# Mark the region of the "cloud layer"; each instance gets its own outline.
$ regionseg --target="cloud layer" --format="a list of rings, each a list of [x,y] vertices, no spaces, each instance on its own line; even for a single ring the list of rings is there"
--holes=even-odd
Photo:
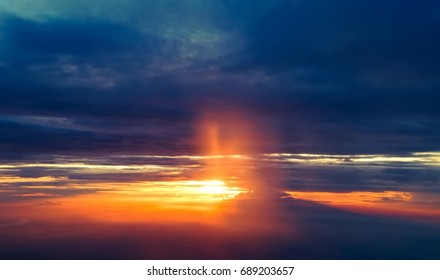
[[[437,1],[404,1],[398,5],[391,1],[362,1],[355,4],[349,1],[273,1],[256,5],[251,1],[191,1],[177,4],[173,1],[131,1],[120,3],[114,1],[96,2],[84,6],[73,1],[59,3],[37,0],[29,8],[25,1],[3,1],[0,16],[1,39],[0,72],[2,151],[75,152],[125,152],[136,150],[153,153],[174,154],[193,152],[197,150],[191,142],[192,123],[201,107],[217,109],[218,101],[240,109],[244,107],[255,120],[277,128],[282,141],[276,145],[266,143],[266,149],[278,152],[340,153],[395,153],[439,150],[439,113],[437,109],[439,84],[439,21],[434,11],[439,8]]]

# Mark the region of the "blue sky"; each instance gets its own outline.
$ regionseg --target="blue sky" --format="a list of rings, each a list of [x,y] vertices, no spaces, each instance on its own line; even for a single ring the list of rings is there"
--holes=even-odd
[[[14,151],[32,149],[49,153],[57,150],[82,150],[81,146],[99,146],[112,151],[125,151],[129,141],[139,142],[139,148],[151,153],[175,153],[194,150],[194,145],[187,141],[192,128],[188,125],[200,106],[211,106],[219,101],[250,109],[256,118],[262,118],[279,129],[283,139],[280,146],[266,148],[286,152],[351,153],[400,153],[438,150],[439,134],[437,105],[439,84],[439,19],[435,12],[439,8],[436,1],[402,1],[397,4],[393,1],[266,1],[256,4],[251,1],[179,1],[97,1],[90,3],[71,1],[54,2],[37,0],[30,4],[25,1],[2,1],[0,18],[1,30],[0,81],[1,93],[1,129],[14,132],[1,135],[4,147]],[[155,126],[165,126],[176,132],[172,136],[156,132]],[[59,148],[47,140],[47,133],[54,139],[65,139]],[[150,143],[147,139],[169,144],[165,149]],[[31,145],[21,138],[32,135],[33,140]]]
[[[240,166],[244,171],[257,169],[273,193],[283,192],[368,193],[363,202],[370,202],[375,192],[374,203],[400,203],[438,210],[440,203],[440,111],[438,107],[440,100],[440,2],[432,0],[411,1],[371,0],[297,0],[239,1],[225,0],[97,1],[2,0],[0,6],[0,201],[10,202],[35,197],[69,197],[105,191],[121,191],[121,183],[151,182],[162,180],[192,180],[205,172],[206,158],[199,157],[204,144],[196,140],[201,116],[213,114],[221,125],[220,140],[226,144],[243,136],[238,142],[253,152],[250,162]],[[255,132],[245,137],[240,122],[230,121],[237,112],[254,126]],[[428,256],[439,256],[437,250]]]

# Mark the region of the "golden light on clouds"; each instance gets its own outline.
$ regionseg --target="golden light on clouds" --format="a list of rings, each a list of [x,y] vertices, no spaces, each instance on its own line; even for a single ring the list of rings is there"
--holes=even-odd
[[[440,152],[425,152],[423,153],[412,153],[405,155],[401,155],[371,154],[366,155],[362,154],[345,155],[343,154],[312,154],[300,153],[296,154],[288,153],[277,153],[265,154],[267,161],[304,164],[327,165],[375,165],[398,164],[405,164],[407,165],[412,164],[426,166],[440,166]]]
[[[48,176],[29,178],[25,177],[13,176],[0,176],[0,183],[20,183],[47,182],[54,182],[68,179],[65,177],[56,177]]]
[[[424,201],[415,201],[415,195],[409,192],[389,191],[374,192],[358,191],[341,193],[333,192],[298,192],[290,191],[286,193],[293,198],[308,201],[314,202],[353,212],[374,215],[397,216],[402,218],[415,219],[436,219],[437,221],[440,216],[440,211],[435,204],[427,203],[425,198]]]
[[[194,202],[200,201],[203,202],[213,202],[232,199],[241,193],[247,192],[247,190],[243,188],[228,185],[224,182],[220,180],[189,180],[185,181],[155,181],[143,182],[121,183],[110,183],[106,184],[98,183],[93,183],[82,187],[98,190],[99,193],[117,193],[123,195],[131,195],[137,199],[148,200],[156,200],[161,199],[162,201],[175,202],[183,202],[181,201]]]
[[[75,162],[73,163],[34,163],[12,164],[6,164],[0,165],[0,169],[8,169],[31,168],[37,168],[60,169],[76,169],[85,172],[89,171],[95,173],[101,172],[118,171],[145,172],[172,171],[181,170],[184,167],[180,167],[157,165],[123,165],[101,164],[95,164],[79,162]]]
[[[334,205],[370,205],[371,203],[384,202],[388,202],[392,201],[397,202],[410,202],[412,198],[411,194],[407,192],[388,191],[378,192],[363,192],[359,191],[342,193],[332,192],[296,192],[292,191],[287,193],[294,198],[318,202],[325,204]]]

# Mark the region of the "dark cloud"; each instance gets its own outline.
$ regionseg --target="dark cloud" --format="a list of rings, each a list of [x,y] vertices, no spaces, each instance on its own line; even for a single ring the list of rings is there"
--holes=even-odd
[[[370,165],[356,166],[349,167],[345,166],[315,166],[293,165],[291,164],[285,172],[286,175],[284,188],[294,191],[312,191],[335,192],[342,192],[369,191],[376,192],[385,191],[422,192],[439,193],[438,185],[440,178],[438,174],[438,169],[434,167],[428,167],[420,165],[413,168],[395,168],[392,163],[387,167]]]
[[[33,153],[42,154],[46,153],[69,154],[82,153],[91,155],[97,153],[120,153],[137,154],[141,153],[164,154],[173,154],[180,153],[185,151],[189,152],[195,150],[189,142],[178,142],[160,134],[149,133],[148,128],[143,131],[126,136],[113,132],[102,132],[78,131],[60,128],[43,127],[30,125],[22,125],[9,122],[0,122],[0,129],[1,133],[0,142],[3,152],[9,151],[15,153]]]
[[[240,45],[225,41],[219,54],[203,60],[199,47],[188,43],[188,34],[199,31],[193,27],[171,38],[129,22],[119,23],[101,18],[62,19],[54,18],[37,21],[10,16],[2,21],[2,48],[0,72],[1,114],[9,118],[28,116],[68,118],[65,128],[70,129],[71,139],[82,138],[92,147],[101,146],[101,136],[84,138],[80,130],[105,132],[121,138],[115,142],[138,142],[138,131],[158,132],[160,126],[174,133],[164,133],[159,141],[165,143],[175,139],[184,142],[190,140],[192,119],[203,106],[219,110],[218,103],[229,104],[224,110],[246,108],[254,120],[279,131],[281,143],[266,145],[267,150],[302,152],[360,153],[426,151],[439,149],[437,94],[439,87],[437,66],[439,59],[438,20],[434,12],[438,4],[433,1],[412,2],[406,1],[396,5],[390,1],[361,1],[357,4],[341,0],[329,3],[324,1],[277,1],[255,5],[248,1],[239,2],[223,1],[225,10],[214,18],[217,30],[240,37]],[[46,130],[40,126],[31,133],[37,143]],[[60,142],[70,141],[61,135]],[[13,137],[7,138],[12,146]]]
[[[421,78],[435,78],[439,73],[435,63],[440,59],[437,51],[440,41],[435,35],[439,33],[439,20],[434,11],[439,8],[438,3],[430,0],[418,2],[404,1],[397,4],[392,1],[354,1],[340,0],[331,2],[318,0],[314,1],[279,1],[263,13],[249,9],[250,1],[239,4],[231,1],[226,1],[237,21],[243,23],[244,18],[243,30],[249,39],[249,43],[243,55],[243,65],[255,66],[275,70],[304,70],[313,76],[331,79],[341,78],[349,83],[351,77],[365,73],[387,74],[391,77],[401,71],[410,71],[415,75],[422,74]],[[259,16],[243,17],[242,14],[256,14]]]
[[[41,21],[35,21],[8,15],[0,22],[2,30],[0,61],[3,63],[0,72],[6,74],[1,82],[14,80],[11,84],[20,85],[25,81],[41,84],[33,86],[36,90],[47,84],[51,86],[84,86],[90,88],[102,88],[111,87],[126,79],[127,70],[137,71],[150,63],[155,54],[161,50],[161,40],[151,34],[141,34],[138,29],[113,23],[109,21],[90,19],[67,20],[54,18]]]
[[[266,94],[253,96],[254,106],[267,113],[277,114],[284,124],[283,130],[294,151],[324,151],[336,153],[343,151],[351,153],[362,150],[367,153],[385,151],[437,150],[439,114],[434,104],[438,102],[439,78],[438,64],[440,57],[437,50],[440,46],[438,18],[433,11],[439,8],[436,1],[424,1],[420,2],[404,1],[397,5],[392,1],[275,1],[271,4],[262,4],[249,10],[250,2],[225,1],[235,23],[247,41],[246,47],[228,62],[223,69],[236,73],[262,71],[272,78],[272,87]]]
[[[16,55],[24,55],[26,54],[35,56],[52,55],[69,55],[83,57],[106,55],[120,51],[124,51],[133,50],[137,45],[141,44],[141,36],[133,29],[112,23],[94,20],[65,20],[57,19],[40,22],[31,21],[18,18],[9,18],[2,23],[3,34],[2,39],[6,44],[4,47],[14,51]]]

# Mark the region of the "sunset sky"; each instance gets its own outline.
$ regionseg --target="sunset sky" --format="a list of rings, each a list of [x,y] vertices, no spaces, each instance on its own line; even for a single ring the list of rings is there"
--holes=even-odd
[[[369,0],[187,0],[97,0],[93,1],[1,0],[0,5],[0,259],[256,259],[440,259],[440,2],[432,0],[411,1]]]

